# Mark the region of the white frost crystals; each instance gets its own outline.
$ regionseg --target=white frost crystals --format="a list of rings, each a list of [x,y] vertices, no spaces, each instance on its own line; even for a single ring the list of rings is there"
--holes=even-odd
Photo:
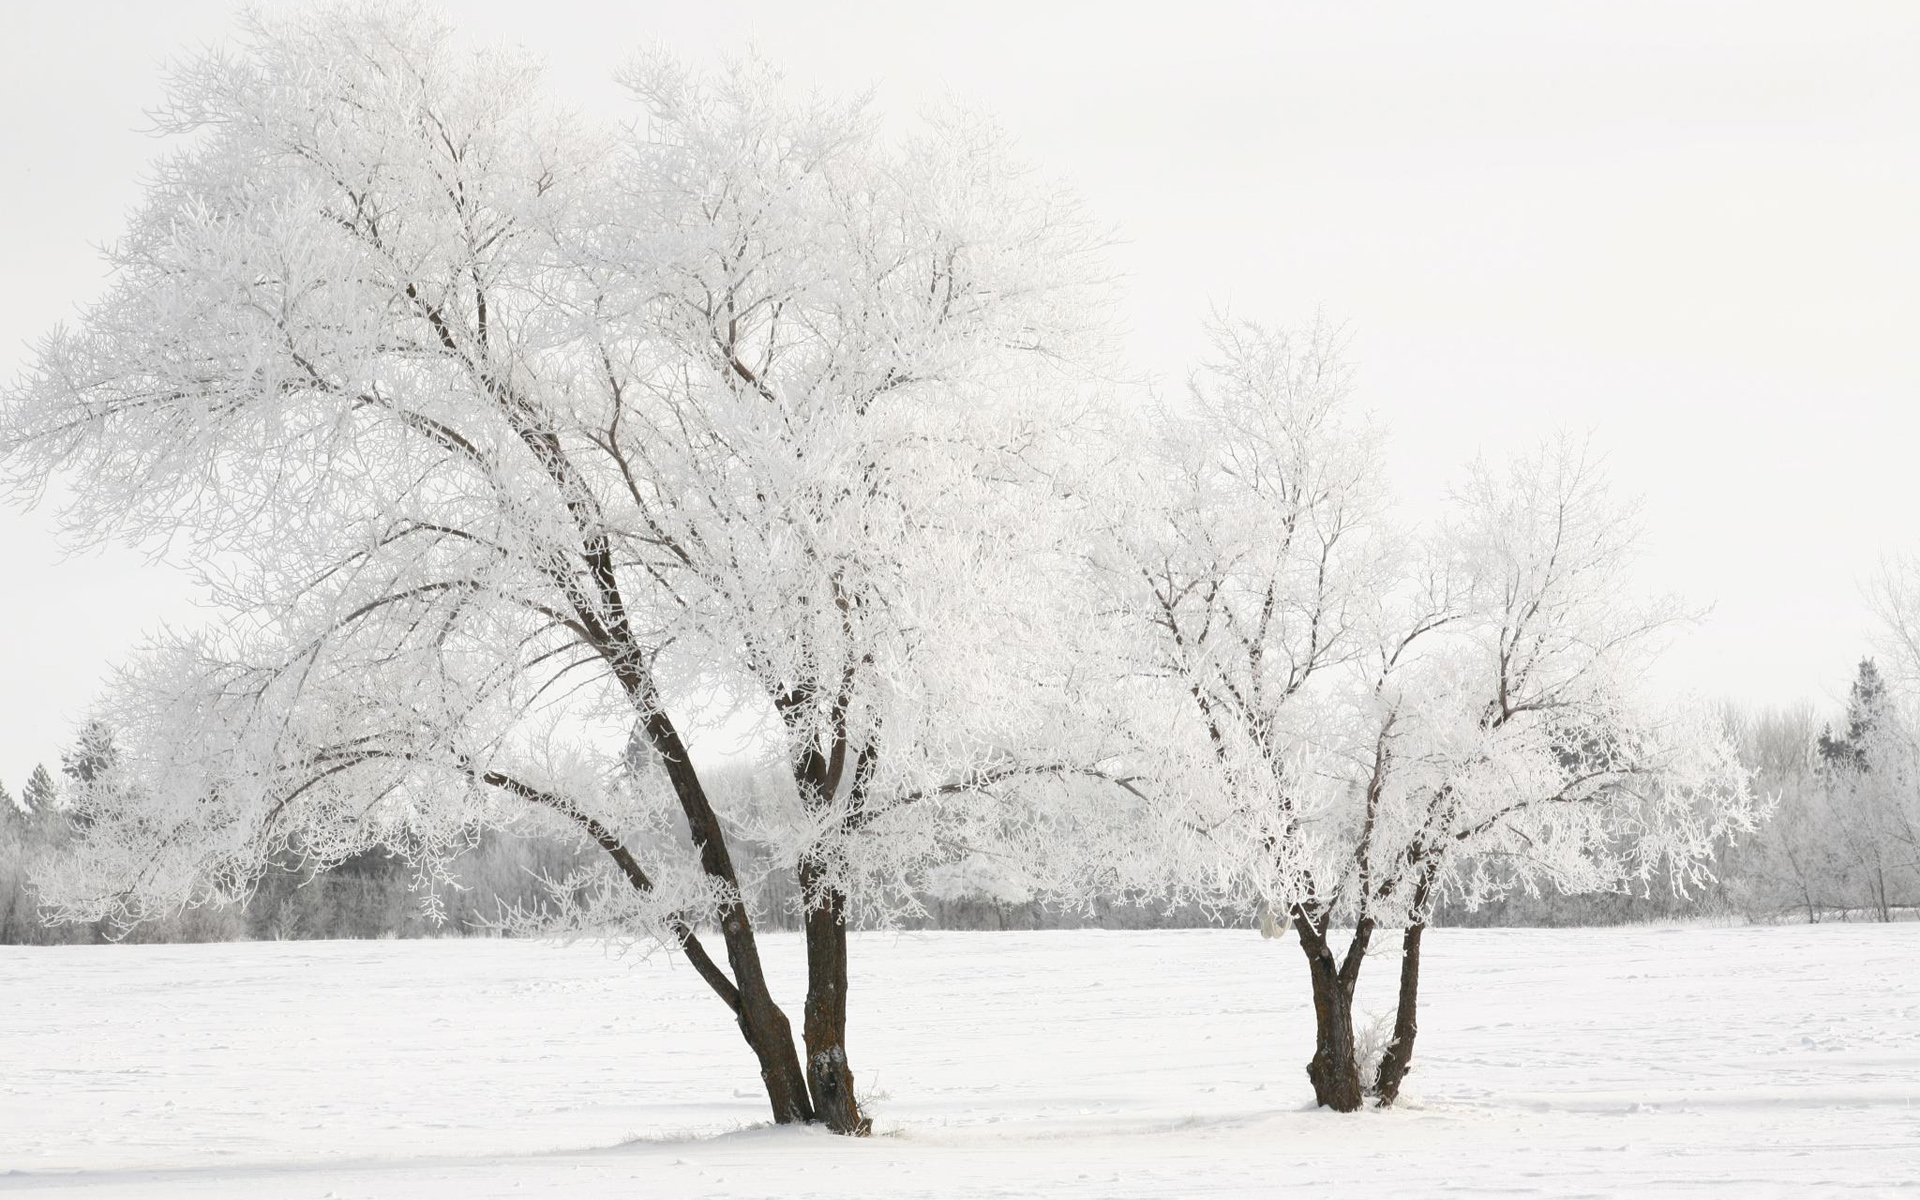
[[[1074,202],[1015,161],[988,122],[947,113],[894,140],[864,104],[795,98],[756,60],[704,77],[655,56],[625,75],[643,118],[636,130],[597,127],[556,111],[521,57],[460,51],[436,20],[372,7],[255,21],[243,52],[188,63],[157,120],[178,142],[111,258],[112,288],[5,398],[4,467],[18,492],[78,480],[65,520],[75,537],[166,541],[231,620],[203,636],[162,638],[101,708],[121,753],[75,797],[78,849],[40,884],[57,916],[125,921],[243,896],[275,860],[329,867],[375,847],[406,855],[426,880],[483,828],[534,831],[596,851],[589,873],[559,883],[546,928],[617,928],[682,950],[755,1050],[775,1118],[865,1132],[846,1052],[847,928],[916,916],[925,895],[1070,898],[1117,893],[1283,915],[1301,935],[1315,987],[1346,1005],[1315,1082],[1338,1108],[1358,1105],[1349,1007],[1373,926],[1423,927],[1441,894],[1476,900],[1507,887],[1685,884],[1751,804],[1724,738],[1692,718],[1649,716],[1631,697],[1635,667],[1669,614],[1622,603],[1629,531],[1581,450],[1566,445],[1469,481],[1450,520],[1409,532],[1391,521],[1377,430],[1352,411],[1340,337],[1325,327],[1294,336],[1224,321],[1187,405],[1128,414],[1110,357],[1102,236]],[[763,869],[791,874],[806,932],[805,1056],[766,980],[741,879]],[[723,796],[689,753],[688,697],[719,695],[755,722],[769,789]],[[1404,1072],[1412,1031],[1399,1024],[1382,1068]],[[1325,944],[1333,920],[1356,928],[1344,963]]]
[[[256,20],[243,55],[202,57],[181,69],[159,126],[182,140],[111,257],[114,284],[76,330],[54,334],[6,406],[6,470],[29,493],[59,472],[83,481],[65,519],[77,536],[172,539],[234,622],[208,637],[171,640],[129,673],[117,712],[127,786],[83,800],[87,847],[43,886],[63,914],[134,920],[169,906],[242,894],[271,857],[291,853],[323,866],[375,845],[434,861],[480,826],[529,825],[606,851],[564,922],[650,932],[685,950],[760,1054],[776,1116],[862,1129],[849,1078],[823,1082],[846,1107],[816,1114],[782,1013],[767,993],[733,855],[749,840],[798,877],[819,955],[808,1006],[809,1060],[839,1064],[846,921],[910,911],[919,872],[945,857],[948,824],[985,836],[983,769],[1018,760],[1041,725],[1013,652],[1050,639],[1041,573],[1071,550],[1059,466],[1092,414],[1081,381],[1101,356],[1099,239],[1072,201],[1009,160],[993,128],[962,116],[934,117],[915,140],[888,141],[863,104],[794,100],[756,60],[704,80],[661,58],[643,59],[625,79],[646,116],[636,132],[592,128],[547,104],[534,67],[511,54],[464,54],[436,20],[373,7]],[[691,762],[673,698],[720,691],[758,717],[786,786],[726,812]],[[716,926],[726,944],[724,969],[697,939]]]
[[[1498,469],[1476,466],[1444,518],[1410,531],[1391,524],[1379,476],[1378,435],[1350,409],[1339,339],[1322,327],[1297,335],[1222,321],[1214,326],[1216,362],[1196,374],[1188,412],[1171,416],[1152,488],[1112,527],[1106,577],[1113,605],[1132,625],[1119,670],[1146,700],[1135,723],[1143,800],[1116,819],[1111,805],[1090,805],[1087,823],[1108,845],[1087,860],[1081,887],[1167,895],[1233,910],[1289,914],[1306,956],[1322,1029],[1312,1077],[1321,1103],[1357,1108],[1367,1085],[1355,1059],[1351,997],[1375,927],[1406,929],[1397,1049],[1411,1055],[1420,933],[1443,897],[1473,905],[1513,887],[1585,891],[1686,886],[1703,878],[1717,841],[1752,827],[1757,810],[1730,737],[1702,706],[1652,707],[1637,694],[1640,669],[1681,614],[1669,603],[1632,600],[1633,514],[1610,499],[1601,471],[1584,445],[1561,439]],[[1388,1054],[1378,1092],[1388,1104],[1407,1065]],[[1329,942],[1335,922],[1354,930],[1342,955]]]

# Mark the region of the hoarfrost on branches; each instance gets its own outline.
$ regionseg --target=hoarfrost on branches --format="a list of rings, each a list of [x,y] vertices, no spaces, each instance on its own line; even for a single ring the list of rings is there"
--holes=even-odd
[[[592,126],[545,101],[535,64],[508,51],[461,52],[436,20],[369,8],[253,22],[245,52],[186,63],[156,123],[178,141],[111,257],[113,286],[74,329],[53,334],[7,407],[6,460],[16,487],[34,492],[58,472],[82,481],[64,518],[75,535],[169,541],[230,619],[209,633],[164,638],[127,675],[106,715],[123,734],[123,787],[88,788],[83,846],[43,886],[62,915],[135,921],[175,905],[235,899],[282,853],[325,867],[374,845],[416,856],[427,875],[477,827],[532,826],[606,851],[571,920],[654,934],[685,950],[760,1052],[776,1114],[863,1129],[847,1079],[813,1080],[831,1102],[796,1085],[785,1019],[765,996],[736,854],[753,843],[799,876],[821,972],[811,980],[807,1039],[831,1059],[844,1017],[844,925],[908,912],[923,872],[1019,818],[982,818],[998,780],[1045,729],[1017,661],[1050,638],[1045,570],[1069,549],[1071,461],[1101,356],[1102,240],[1071,199],[1015,163],[991,124],[939,113],[910,139],[885,139],[864,104],[790,98],[774,71],[752,59],[705,78],[657,54],[624,75],[645,119],[629,133]],[[722,812],[690,758],[682,709],[698,695],[730,697],[790,781],[771,801]],[[696,931],[719,928],[732,975],[706,953]]]
[[[1357,1108],[1363,1087],[1353,1054],[1352,993],[1375,927],[1406,929],[1399,1063],[1387,1053],[1380,1088],[1390,1102],[1411,1049],[1419,934],[1443,896],[1472,906],[1513,887],[1573,891],[1692,886],[1704,880],[1716,843],[1751,827],[1756,810],[1731,740],[1704,705],[1653,706],[1637,693],[1640,671],[1682,613],[1669,602],[1632,600],[1633,512],[1611,500],[1602,472],[1585,447],[1565,439],[1499,467],[1475,466],[1443,518],[1411,531],[1393,523],[1379,479],[1379,434],[1351,408],[1338,335],[1320,326],[1300,335],[1216,321],[1215,361],[1194,375],[1190,405],[1167,416],[1158,470],[1137,489],[1147,498],[1113,527],[1108,592],[1136,631],[1125,676],[1142,701],[1133,724],[1144,765],[1138,803],[1089,820],[1106,848],[1087,857],[1081,887],[1117,887],[1292,918],[1324,1023],[1311,1075],[1322,1103]],[[1335,921],[1354,930],[1344,955],[1331,946]]]

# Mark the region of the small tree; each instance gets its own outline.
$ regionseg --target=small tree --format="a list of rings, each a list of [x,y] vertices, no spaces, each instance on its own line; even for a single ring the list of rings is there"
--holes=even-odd
[[[32,377],[8,397],[7,463],[28,490],[69,469],[79,483],[72,528],[175,538],[234,620],[223,629],[166,643],[132,669],[108,714],[121,738],[117,766],[79,791],[86,837],[45,886],[61,915],[137,921],[185,904],[241,898],[268,865],[291,853],[322,869],[379,846],[408,857],[426,882],[483,827],[535,829],[594,849],[599,865],[557,885],[570,924],[652,935],[681,950],[733,1016],[758,1060],[775,1118],[865,1132],[846,1051],[847,925],[913,910],[912,888],[964,838],[1040,737],[1020,664],[1054,620],[1039,573],[1061,552],[1057,473],[1084,417],[1074,386],[1099,282],[1095,238],[1070,199],[1033,183],[983,122],[940,116],[912,143],[886,141],[863,105],[789,101],[769,69],[749,61],[706,81],[661,58],[627,75],[644,117],[630,134],[586,127],[543,101],[534,67],[513,53],[457,54],[443,25],[393,12],[330,11],[250,26],[246,52],[190,64],[158,123],[192,141],[169,160],[113,259],[115,286],[77,330],[48,340]],[[808,946],[804,1067],[761,964],[741,845],[758,844],[798,880]],[[691,699],[705,694],[757,718],[786,786],[766,805],[725,811],[689,755]]]
[[[1364,596],[1385,582],[1377,525],[1381,499],[1377,436],[1349,410],[1350,373],[1335,330],[1322,325],[1300,335],[1218,318],[1209,326],[1214,358],[1191,376],[1187,406],[1162,413],[1158,461],[1137,491],[1144,499],[1112,529],[1115,592],[1134,622],[1134,675],[1166,686],[1149,700],[1142,730],[1174,730],[1170,742],[1145,735],[1162,796],[1156,851],[1143,856],[1103,856],[1133,866],[1132,888],[1302,915],[1291,893],[1292,881],[1312,879],[1311,840],[1300,789],[1303,754],[1321,738],[1319,697],[1329,673],[1362,652]],[[1324,1004],[1323,955],[1308,951],[1323,1040],[1351,1047],[1350,1007]]]
[[[1350,1112],[1373,1090],[1391,1104],[1414,1051],[1422,934],[1436,904],[1447,895],[1471,904],[1514,887],[1581,891],[1699,881],[1717,837],[1748,825],[1752,802],[1731,746],[1710,716],[1661,714],[1634,701],[1630,685],[1673,613],[1625,600],[1633,526],[1582,452],[1565,444],[1517,462],[1505,477],[1477,469],[1446,524],[1410,540],[1383,520],[1374,434],[1347,409],[1347,372],[1324,329],[1299,338],[1243,326],[1216,330],[1217,363],[1196,376],[1193,405],[1170,420],[1157,523],[1138,523],[1122,538],[1136,581],[1130,604],[1148,650],[1135,675],[1160,687],[1141,728],[1169,740],[1136,815],[1153,829],[1151,856],[1110,849],[1103,861],[1131,864],[1136,888],[1287,915],[1300,938],[1316,1017],[1316,1049],[1307,1071],[1320,1104]],[[1361,1076],[1351,1002],[1376,927],[1403,927],[1398,1019],[1375,1080]],[[1353,929],[1344,947],[1334,944],[1337,922]]]
[[[1439,567],[1428,567],[1410,607],[1383,622],[1347,727],[1365,732],[1337,756],[1330,807],[1355,834],[1331,840],[1313,892],[1297,905],[1309,940],[1341,911],[1356,922],[1339,970],[1347,1005],[1373,928],[1380,923],[1404,926],[1395,1027],[1373,1080],[1357,1079],[1385,1106],[1396,1099],[1415,1047],[1422,936],[1436,904],[1448,894],[1471,906],[1514,887],[1582,892],[1666,886],[1681,894],[1703,882],[1717,843],[1754,825],[1754,802],[1736,748],[1713,712],[1650,705],[1636,696],[1637,679],[1675,614],[1670,604],[1636,605],[1627,576],[1637,526],[1632,513],[1609,501],[1605,480],[1582,448],[1564,442],[1513,461],[1504,477],[1478,467],[1458,498],[1454,523],[1439,533]]]

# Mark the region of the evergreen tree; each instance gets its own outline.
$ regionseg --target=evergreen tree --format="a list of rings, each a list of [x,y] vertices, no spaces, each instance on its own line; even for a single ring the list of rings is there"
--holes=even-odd
[[[101,721],[91,720],[83,726],[75,746],[61,755],[61,772],[77,784],[84,785],[92,782],[109,771],[117,759],[117,753],[111,728]]]
[[[1871,657],[1861,659],[1849,696],[1847,711],[1847,728],[1844,736],[1835,737],[1830,726],[1818,737],[1818,749],[1822,765],[1829,767],[1846,767],[1857,771],[1866,769],[1869,750],[1876,732],[1885,724],[1889,711],[1889,700],[1884,681]]]
[[[37,764],[23,789],[22,798],[29,813],[39,822],[43,823],[51,819],[58,809],[58,789],[51,775],[44,766]]]
[[[1849,694],[1845,736],[1834,736],[1830,727],[1817,741],[1819,771],[1825,802],[1825,823],[1836,848],[1832,884],[1848,909],[1865,909],[1883,921],[1892,921],[1896,910],[1913,903],[1919,881],[1912,855],[1914,820],[1911,798],[1920,766],[1910,732],[1903,725],[1874,661],[1863,659]]]
[[[83,789],[105,779],[112,771],[119,758],[111,727],[98,720],[90,720],[82,727],[76,745],[61,755],[61,772],[72,781],[73,789]],[[69,792],[66,810],[68,820],[78,827],[88,823],[88,805],[75,805],[73,793]]]

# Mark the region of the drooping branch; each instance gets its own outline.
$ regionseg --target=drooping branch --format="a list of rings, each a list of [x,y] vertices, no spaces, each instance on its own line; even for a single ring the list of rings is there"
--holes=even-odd
[[[489,769],[477,775],[481,782],[557,812],[574,822],[610,856],[637,892],[647,893],[653,891],[653,884],[628,848],[598,820],[563,798],[494,769]],[[729,1008],[738,1016],[741,1004],[740,991],[706,951],[697,936],[685,921],[676,917],[670,919],[670,926],[681,948],[694,968]]]

